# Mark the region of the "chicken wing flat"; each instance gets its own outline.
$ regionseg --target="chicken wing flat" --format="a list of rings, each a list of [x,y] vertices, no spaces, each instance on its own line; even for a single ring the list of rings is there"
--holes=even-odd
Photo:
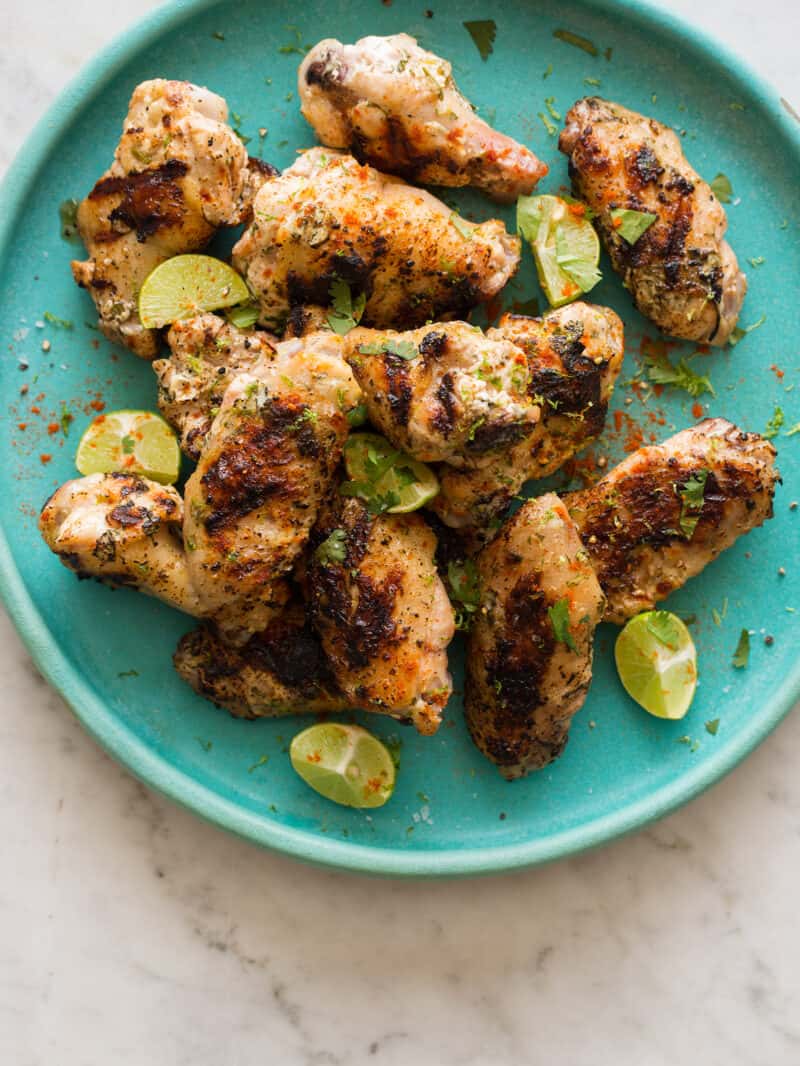
[[[526,481],[543,478],[560,468],[568,459],[600,434],[605,423],[609,400],[624,359],[624,338],[622,322],[612,310],[576,301],[538,318],[507,314],[502,317],[497,328],[487,331],[488,341],[509,343],[526,354],[528,398],[540,409],[540,419],[531,434],[488,455],[491,461],[476,469],[464,470],[444,466],[439,469],[440,493],[430,505],[443,521],[454,528],[487,527],[498,519]]]
[[[584,547],[562,501],[553,493],[525,503],[477,558],[482,603],[469,634],[466,661],[465,706],[467,726],[478,747],[509,781],[550,763],[564,750],[572,717],[584,703],[591,679],[593,631],[603,615],[604,597]]]
[[[233,378],[208,434],[196,469],[186,484],[184,538],[192,580],[207,614],[212,614],[226,639],[239,642],[264,629],[289,595],[285,579],[305,545],[320,506],[329,493],[349,427],[345,413],[358,402],[359,390],[341,353],[341,338],[332,333],[320,333],[280,344],[278,359],[260,362]]]
[[[244,646],[237,647],[223,641],[211,627],[201,626],[180,639],[173,661],[178,674],[200,695],[237,716],[250,719],[308,713],[337,712],[352,706],[336,684],[317,635],[307,622],[303,604],[293,599],[269,624],[265,630],[252,636]]]
[[[548,169],[529,149],[493,129],[481,119],[456,87],[449,62],[419,47],[415,39],[405,33],[384,37],[368,36],[349,46],[333,39],[322,40],[308,54],[299,68],[298,87],[303,113],[325,146],[350,150],[359,160],[414,182],[456,187],[474,186],[500,202],[510,202],[531,191]]]
[[[122,473],[102,474],[98,473],[70,481],[59,487],[42,508],[38,527],[49,548],[58,555],[63,564],[83,578],[93,577],[113,587],[134,587],[192,615],[202,615],[201,605],[192,587],[182,541],[183,501],[174,488],[157,484],[141,477]]]
[[[182,450],[194,463],[198,460],[208,433],[228,386],[237,373],[251,369],[258,360],[270,361],[276,357],[275,340],[262,331],[240,330],[212,313],[174,322],[167,335],[171,356],[152,363],[158,382],[158,403],[161,413],[179,434]]]
[[[362,329],[352,330],[345,339],[345,355],[361,388],[370,419],[396,447],[425,462],[445,461],[455,466],[481,465],[489,454],[533,433],[540,411],[528,396],[528,373],[525,352],[504,337],[488,338],[480,329],[463,322],[450,322],[403,333]]]
[[[741,535],[751,531],[772,516],[773,495],[779,476],[773,465],[776,452],[771,443],[758,435],[744,432],[722,418],[705,420],[657,445],[637,450],[591,488],[565,495],[564,502],[576,525],[607,599],[606,620],[621,624],[635,614],[650,609],[698,573]]]
[[[245,220],[256,189],[273,169],[257,160],[248,160],[246,149],[227,123],[227,105],[221,97],[190,83],[157,79],[141,83],[133,93],[113,164],[78,207],[78,229],[90,256],[86,261],[71,264],[76,282],[90,292],[99,312],[99,327],[110,340],[122,343],[142,358],[153,359],[158,351],[158,331],[143,328],[137,312],[137,293],[150,271],[172,255],[202,250],[220,225],[235,225]]]
[[[724,240],[727,221],[724,209],[708,185],[685,160],[679,138],[672,129],[617,104],[593,96],[579,101],[569,110],[558,147],[568,156],[574,194],[587,202],[596,215],[596,225],[615,269],[632,295],[637,308],[667,335],[723,346],[735,326],[746,291],[746,279],[729,244]],[[613,213],[616,208],[655,214],[655,222],[632,244],[621,234],[621,218]]]
[[[433,734],[439,726],[441,713],[453,689],[445,651],[454,634],[454,614],[434,561],[436,538],[419,514],[371,515],[361,500],[340,498],[322,515],[312,537],[307,586],[310,613],[338,684],[353,706],[412,722],[420,733]]]
[[[264,183],[255,199],[253,220],[233,250],[233,265],[242,273],[260,305],[260,323],[268,329],[281,331],[293,306],[307,304],[330,305],[332,285],[337,281],[347,283],[353,293],[366,296],[363,324],[379,328],[412,328],[439,318],[461,316],[477,304],[491,299],[516,271],[520,256],[520,238],[510,236],[499,219],[475,224],[460,218],[432,195],[358,163],[351,155],[316,147],[305,152],[281,176]]]

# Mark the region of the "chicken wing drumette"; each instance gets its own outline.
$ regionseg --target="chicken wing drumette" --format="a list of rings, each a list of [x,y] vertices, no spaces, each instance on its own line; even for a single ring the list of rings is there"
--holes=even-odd
[[[82,577],[93,577],[113,587],[134,587],[192,615],[203,614],[200,602],[192,587],[182,541],[183,502],[174,488],[157,484],[141,477],[120,473],[94,474],[70,481],[59,487],[42,508],[39,525],[43,539],[64,565]]]
[[[773,465],[776,452],[771,443],[757,434],[744,432],[723,418],[707,419],[659,444],[637,450],[589,489],[567,494],[563,499],[574,521],[607,599],[606,620],[621,624],[634,614],[650,609],[698,573],[741,535],[757,527],[772,516],[772,500],[779,476]]]
[[[359,328],[351,331],[345,339],[346,357],[361,388],[370,420],[397,447],[424,462],[447,462],[457,467],[481,465],[489,461],[488,455],[532,434],[539,418],[539,407],[529,398],[527,365],[524,352],[505,337],[488,338],[480,329],[463,322],[451,322],[400,333]]]
[[[493,219],[478,225],[455,216],[450,208],[428,193],[359,163],[350,155],[316,147],[305,152],[280,177],[264,183],[255,199],[253,220],[233,250],[233,265],[243,274],[260,304],[260,323],[268,329],[282,329],[292,307],[301,304],[330,305],[333,282],[347,282],[353,294],[366,296],[362,324],[381,328],[411,328],[442,317],[452,318],[493,297],[516,271],[520,255],[520,239],[508,235],[502,222]]]
[[[727,225],[726,212],[710,188],[686,161],[676,132],[654,120],[595,96],[578,101],[568,112],[558,147],[568,156],[574,194],[587,202],[596,214],[596,225],[614,266],[634,298],[637,308],[665,333],[692,341],[723,345],[736,324],[746,290],[746,279],[724,235]],[[630,209],[655,215],[654,223],[631,245],[623,236],[614,209]]]
[[[307,338],[281,342],[276,360],[263,360],[233,378],[209,432],[196,469],[186,485],[184,535],[192,581],[207,614],[211,614],[227,639],[239,642],[264,629],[289,595],[285,579],[304,547],[321,504],[329,492],[349,427],[346,412],[358,402],[359,390],[341,353],[341,338],[332,333],[316,333]]]
[[[608,403],[624,357],[623,325],[611,309],[576,302],[536,318],[506,314],[497,327],[486,332],[490,343],[506,342],[523,351],[526,357],[526,387],[529,399],[540,409],[540,419],[532,433],[488,455],[489,462],[476,469],[456,469],[446,465],[439,468],[440,492],[430,506],[447,525],[458,528],[488,528],[504,511],[526,481],[550,475],[603,431]]]
[[[412,722],[420,733],[434,734],[452,689],[446,650],[454,634],[454,614],[435,566],[435,536],[419,514],[372,516],[360,499],[338,499],[321,517],[313,535],[306,586],[312,618],[339,686],[354,706]]]
[[[529,149],[493,129],[481,119],[456,87],[449,62],[419,47],[415,39],[405,33],[385,37],[369,36],[349,46],[333,39],[322,40],[308,54],[299,68],[298,85],[303,114],[326,146],[350,150],[359,160],[417,183],[459,187],[470,185],[505,203],[530,192],[548,168]]]
[[[158,351],[158,332],[143,327],[137,314],[137,292],[152,269],[170,256],[202,249],[220,225],[235,225],[246,219],[255,191],[273,169],[257,160],[249,160],[244,145],[227,124],[227,105],[221,97],[190,83],[157,79],[141,83],[133,93],[113,164],[78,207],[78,228],[90,258],[71,264],[76,283],[88,289],[98,309],[100,329],[112,340],[124,344],[142,358],[153,359]]]
[[[476,559],[482,602],[469,634],[466,659],[465,708],[467,725],[478,748],[499,767],[501,774],[509,780],[520,777],[556,759],[566,745],[571,719],[584,703],[591,679],[593,633],[603,614],[604,598],[586,552],[562,501],[552,493],[524,504]]]

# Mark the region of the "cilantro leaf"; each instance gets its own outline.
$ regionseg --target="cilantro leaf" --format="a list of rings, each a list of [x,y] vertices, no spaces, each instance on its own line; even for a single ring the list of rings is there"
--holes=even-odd
[[[646,623],[646,629],[661,643],[672,650],[676,650],[680,644],[681,634],[676,625],[676,618],[669,611],[661,610],[656,610],[649,613]]]
[[[718,173],[714,179],[710,182],[710,188],[718,200],[722,203],[730,203],[733,193],[731,182],[724,173]]]
[[[471,623],[471,617],[480,607],[481,596],[480,581],[478,572],[475,562],[469,558],[461,562],[452,560],[448,563],[447,572],[447,585],[450,598],[456,608],[456,627],[460,630],[467,630]]]
[[[746,629],[742,629],[738,643],[732,659],[732,665],[736,668],[743,668],[748,665],[750,649],[750,644],[749,633]]]
[[[545,113],[539,111],[538,116],[542,122],[549,136],[554,136],[557,131],[558,133],[558,128],[549,118]]]
[[[697,397],[706,392],[715,395],[714,389],[708,377],[694,372],[683,356],[677,365],[672,364],[667,355],[662,342],[656,342],[647,344],[643,351],[648,378],[655,384],[668,384],[683,389],[693,397]]]
[[[778,435],[779,430],[783,425],[785,420],[785,416],[781,407],[776,405],[773,414],[769,420],[762,436],[767,439],[771,439]]]
[[[353,298],[349,285],[338,277],[332,281],[330,289],[331,310],[327,317],[328,324],[338,335],[345,335],[359,323],[364,311],[367,297],[363,293]]]
[[[708,733],[713,736],[717,734],[719,726],[720,720],[721,719],[717,718],[712,720],[705,722],[705,728]]]
[[[491,20],[464,21],[463,25],[470,35],[478,50],[483,61],[487,61],[489,56],[493,51],[493,44],[495,40],[497,27],[495,21]]]
[[[765,313],[759,319],[748,327],[744,328],[736,326],[732,332],[728,340],[729,346],[733,347],[737,344],[748,334],[762,326],[767,318]]]
[[[324,565],[344,562],[347,554],[347,535],[344,529],[336,528],[329,535],[318,547],[314,553],[315,559]]]
[[[573,652],[578,651],[570,631],[569,604],[568,598],[564,597],[548,608],[548,614],[556,641],[563,643]]]
[[[703,469],[692,474],[679,491],[681,502],[681,511],[679,521],[679,527],[688,541],[692,538],[703,509],[705,486],[710,471]]]
[[[411,360],[418,357],[419,351],[415,345],[409,341],[402,341],[390,339],[378,342],[369,342],[359,345],[358,351],[362,354],[373,355],[390,354],[406,360]]]
[[[367,421],[368,413],[366,405],[361,402],[349,410],[346,414],[348,424],[351,428],[355,428],[361,426]]]
[[[571,31],[563,29],[558,29],[553,32],[553,36],[563,42],[578,48],[592,56],[599,56],[599,51],[595,44],[590,40]]]
[[[636,210],[624,208],[612,208],[609,212],[612,219],[612,227],[629,245],[634,245],[656,220],[657,216],[648,212],[641,212]]]
[[[61,318],[46,310],[43,315],[44,320],[55,326],[70,330],[74,328],[74,323],[70,320]]]
[[[74,419],[74,417],[67,409],[66,405],[62,403],[62,409],[59,421],[60,421],[61,430],[64,436],[67,437],[69,432],[69,427]]]

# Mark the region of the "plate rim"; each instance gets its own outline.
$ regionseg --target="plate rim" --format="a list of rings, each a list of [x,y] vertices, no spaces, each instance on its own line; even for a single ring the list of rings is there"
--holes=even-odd
[[[663,817],[688,802],[733,770],[785,717],[800,697],[800,659],[765,706],[719,753],[673,781],[624,808],[544,839],[458,850],[402,850],[331,840],[309,830],[284,826],[237,804],[173,765],[128,730],[60,648],[45,619],[33,603],[0,521],[0,594],[15,627],[38,669],[58,692],[92,738],[134,776],[200,817],[246,840],[312,864],[383,876],[427,878],[491,874],[542,864],[603,844]],[[117,71],[154,38],[187,19],[219,4],[222,0],[174,0],[137,20],[86,62],[41,117],[17,153],[0,185],[0,249],[4,249],[31,185],[56,142],[74,118],[100,92]],[[690,46],[745,87],[800,162],[800,125],[776,87],[736,52],[650,0],[580,0],[601,14],[634,14],[641,23]]]

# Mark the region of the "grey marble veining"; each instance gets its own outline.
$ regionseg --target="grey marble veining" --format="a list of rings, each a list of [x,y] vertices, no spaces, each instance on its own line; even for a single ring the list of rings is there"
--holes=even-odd
[[[511,1064],[582,1066],[793,1066],[800,1061],[800,936],[796,917],[797,872],[800,868],[800,715],[791,716],[735,773],[677,815],[605,849],[539,870],[469,882],[423,883],[380,881],[307,868],[235,840],[148,791],[97,749],[35,669],[4,615],[0,619],[0,823],[0,1063],[16,1066],[306,1066],[505,1066]],[[16,7],[0,59],[3,167],[33,121],[84,59],[150,3],[117,2],[112,8],[95,0],[66,4],[30,0]],[[672,3],[672,10],[689,15],[750,56],[797,104],[800,82],[786,29],[800,30],[795,1]]]

